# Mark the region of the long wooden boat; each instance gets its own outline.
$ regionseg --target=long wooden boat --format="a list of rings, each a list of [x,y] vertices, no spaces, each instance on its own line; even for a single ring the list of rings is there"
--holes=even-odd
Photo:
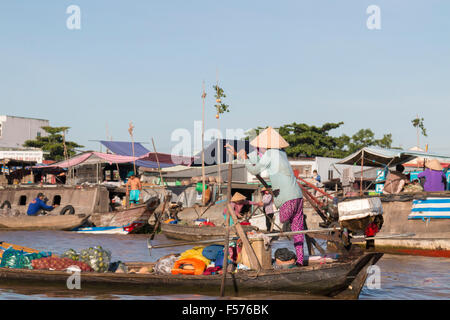
[[[17,230],[71,230],[80,226],[86,222],[90,215],[80,214],[76,214],[74,215],[54,215],[32,216],[23,215],[17,216],[0,216],[0,229]]]
[[[367,276],[368,268],[379,260],[383,254],[372,252],[338,262],[314,265],[283,270],[266,270],[258,273],[254,271],[241,271],[232,275],[227,275],[225,291],[226,295],[235,295],[235,289],[239,294],[246,293],[279,292],[288,293],[318,295],[341,298],[358,298]],[[181,275],[145,274],[97,273],[86,272],[81,274],[81,290],[106,290],[109,294],[129,292],[133,294],[150,293],[162,294],[167,293],[188,294],[186,293],[218,295],[220,289],[222,275],[196,276]],[[67,288],[68,273],[61,271],[56,271],[0,268],[0,279],[5,285],[14,286],[38,287],[55,290]],[[128,267],[139,267],[152,265],[152,263],[127,263]]]
[[[376,241],[376,246],[385,252],[389,252],[418,255],[444,257],[450,257],[450,192],[441,192],[437,193],[426,192],[414,194],[401,194],[393,196],[381,196],[383,211],[384,223],[380,235],[398,233],[415,233],[414,237],[403,239],[385,239]],[[438,211],[439,215],[432,215]],[[420,206],[427,207],[421,209]]]
[[[191,241],[202,240],[215,239],[220,238],[224,236],[226,231],[225,227],[221,226],[201,226],[189,225],[175,224],[161,223],[161,231],[167,238],[179,240],[186,240]],[[257,230],[257,228],[250,226],[243,225],[243,230],[247,232],[253,230]],[[236,236],[236,232],[231,229],[230,232],[230,236]]]
[[[147,206],[145,204],[118,211],[114,211],[107,213],[103,213],[95,214],[91,215],[90,220],[97,227],[108,227],[112,226],[119,227],[125,226],[135,222],[147,222],[150,217],[153,213],[152,211],[148,210]]]
[[[149,219],[159,205],[160,201],[158,198],[152,198],[144,204],[121,210],[104,213],[92,214],[89,220],[95,227],[78,228],[74,231],[82,233],[105,234],[105,233],[112,234],[123,234],[134,233],[138,231],[143,227],[148,224]]]

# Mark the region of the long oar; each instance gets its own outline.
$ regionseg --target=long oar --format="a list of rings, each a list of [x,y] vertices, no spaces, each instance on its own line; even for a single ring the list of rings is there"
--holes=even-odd
[[[166,244],[156,245],[155,246],[151,245],[151,241],[148,241],[148,246],[149,250],[154,249],[181,246],[194,244],[211,243],[221,243],[226,242],[226,238],[215,238],[217,239],[200,240],[196,241],[192,241],[173,243]],[[308,230],[298,231],[284,232],[265,234],[265,236],[271,237],[282,236],[287,234],[292,235],[298,234],[319,233],[324,233],[334,231],[338,231],[341,229],[339,228],[330,228],[324,229]],[[230,241],[239,239],[239,237],[230,237]]]

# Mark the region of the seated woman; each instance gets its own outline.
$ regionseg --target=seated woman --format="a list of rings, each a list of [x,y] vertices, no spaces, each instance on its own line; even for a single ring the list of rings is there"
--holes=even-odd
[[[434,159],[425,163],[426,170],[420,173],[418,176],[419,179],[423,177],[425,178],[425,182],[423,186],[425,192],[432,192],[445,191],[446,178],[444,172],[443,174],[443,169],[439,161]]]
[[[402,191],[402,190],[406,183],[410,182],[409,181],[408,177],[404,174],[403,173],[404,169],[404,165],[397,165],[396,167],[396,171],[389,172],[389,174],[387,175],[383,190],[384,195],[385,194],[397,194]]]

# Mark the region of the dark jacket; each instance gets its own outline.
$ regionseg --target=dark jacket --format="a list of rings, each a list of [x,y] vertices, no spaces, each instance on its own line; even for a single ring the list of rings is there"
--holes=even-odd
[[[38,198],[37,198],[33,200],[29,205],[27,212],[28,215],[33,216],[37,215],[38,211],[42,209],[49,211],[53,210],[54,208],[55,207],[46,205],[44,201]]]

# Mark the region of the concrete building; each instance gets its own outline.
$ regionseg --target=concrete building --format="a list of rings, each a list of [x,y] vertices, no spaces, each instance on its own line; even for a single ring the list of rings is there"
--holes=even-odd
[[[0,115],[0,147],[5,148],[23,148],[24,141],[34,139],[40,136],[47,136],[46,132],[41,128],[44,126],[49,126],[49,120],[39,119],[20,117],[5,115]]]

